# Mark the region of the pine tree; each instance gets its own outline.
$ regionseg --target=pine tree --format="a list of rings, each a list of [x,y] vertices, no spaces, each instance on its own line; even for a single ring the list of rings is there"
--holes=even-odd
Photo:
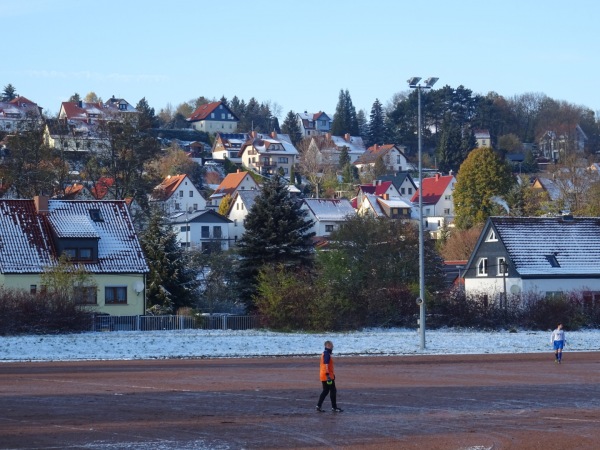
[[[369,127],[368,120],[367,120],[365,111],[362,109],[358,111],[357,116],[358,128],[359,132],[358,135],[366,141],[368,141]]]
[[[9,83],[9,84],[5,86],[1,97],[2,101],[6,101],[7,102],[12,100],[16,98],[17,96],[16,89],[13,85]]]
[[[295,113],[290,110],[285,118],[281,129],[283,133],[289,135],[293,145],[296,146],[302,139],[302,133]]]
[[[140,242],[150,269],[147,280],[147,303],[148,307],[163,313],[174,314],[180,307],[192,306],[192,295],[196,286],[196,278],[194,273],[188,269],[187,256],[177,241],[177,237],[171,226],[169,226],[160,210],[156,209],[152,212],[147,229],[143,232]]]
[[[256,291],[256,282],[259,271],[264,265],[282,265],[286,267],[307,266],[312,265],[312,247],[311,238],[315,234],[309,231],[314,222],[306,218],[306,213],[301,207],[300,203],[292,198],[285,182],[280,176],[276,175],[266,180],[260,194],[246,217],[245,224],[246,231],[238,242],[239,253],[241,258],[238,273],[239,291],[243,300],[249,306]]]
[[[384,144],[385,137],[386,133],[385,128],[385,117],[382,106],[378,99],[376,99],[372,107],[370,116],[368,136],[368,142],[369,146],[377,144],[380,145]]]
[[[139,113],[138,120],[138,127],[140,131],[148,130],[149,129],[158,127],[158,118],[156,117],[154,108],[150,107],[144,96],[136,105],[136,109]]]
[[[340,90],[339,98],[332,124],[331,133],[335,136],[343,136],[347,133],[353,136],[358,136],[359,130],[356,110],[352,103],[349,91]]]
[[[450,113],[445,115],[442,127],[437,152],[437,162],[439,170],[443,173],[447,173],[451,170],[456,172],[463,160],[461,145],[462,143],[462,135],[460,127],[453,119]]]

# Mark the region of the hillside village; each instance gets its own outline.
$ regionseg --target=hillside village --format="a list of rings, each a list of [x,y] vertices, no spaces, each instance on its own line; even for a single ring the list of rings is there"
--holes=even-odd
[[[35,101],[16,95],[0,102],[0,165],[3,175],[0,181],[0,283],[4,288],[22,289],[36,295],[47,290],[39,276],[65,254],[70,261],[83,265],[95,280],[94,288],[79,287],[79,301],[100,313],[125,316],[144,315],[150,306],[147,296],[150,265],[140,243],[140,236],[148,226],[149,210],[159,208],[182,251],[207,255],[234,250],[248,230],[246,220],[266,181],[278,176],[285,183],[289,196],[311,223],[310,231],[313,251],[329,251],[331,240],[353,217],[402,222],[416,227],[419,219],[419,197],[422,201],[423,229],[432,248],[440,248],[463,228],[465,203],[457,204],[455,193],[468,169],[465,162],[473,151],[497,148],[499,142],[488,129],[472,128],[468,150],[462,161],[436,159],[427,151],[421,175],[413,142],[373,142],[372,136],[335,132],[335,115],[321,111],[288,114],[284,126],[258,130],[245,127],[227,100],[204,102],[172,128],[157,128],[152,108],[138,109],[122,97],[90,102],[79,100],[62,102],[56,118],[47,118]],[[447,289],[463,289],[467,295],[480,295],[487,303],[506,304],[510,296],[533,292],[550,297],[581,290],[584,302],[591,307],[600,301],[600,225],[597,207],[588,207],[589,217],[578,214],[591,204],[599,205],[600,196],[582,199],[598,191],[600,168],[582,127],[577,124],[571,129],[546,130],[537,140],[497,154],[517,189],[536,199],[509,205],[506,197],[491,196],[487,215],[476,241],[462,245],[469,253],[440,255],[438,270],[445,275]],[[426,131],[433,135],[446,133],[444,127],[431,124]]]

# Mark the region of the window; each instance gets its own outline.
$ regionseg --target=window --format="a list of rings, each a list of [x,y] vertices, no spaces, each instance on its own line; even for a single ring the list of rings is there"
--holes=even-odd
[[[97,304],[97,290],[95,286],[75,286],[74,289],[75,302],[78,304]]]
[[[401,195],[405,195],[405,188],[403,187],[401,187]]]
[[[100,209],[90,209],[89,212],[90,217],[93,221],[98,222],[99,222],[103,221],[103,217],[102,217]]]
[[[73,248],[66,248],[63,250],[63,254],[67,256],[70,259],[76,259],[77,255],[77,249]]]
[[[193,192],[191,189],[189,192],[189,197],[193,197]]]
[[[287,164],[288,162],[288,157],[279,157],[278,161],[279,163],[283,163]]]
[[[234,227],[237,227],[238,225],[238,219],[234,219]]]
[[[496,235],[495,230],[491,229],[486,239],[486,242],[497,242],[498,240],[497,236]]]
[[[210,230],[209,226],[202,226],[201,229],[201,237],[204,238],[209,238],[210,236]]]
[[[127,288],[124,286],[116,286],[112,287],[108,286],[105,289],[105,304],[127,304]]]
[[[180,203],[175,202],[174,206],[175,208],[175,210],[180,210]]]
[[[477,275],[480,276],[487,276],[488,274],[488,262],[487,258],[481,258],[479,261],[477,269]]]
[[[79,251],[79,260],[91,260],[92,258],[92,249],[90,248],[80,248]]]
[[[221,226],[213,226],[213,237],[216,238],[220,239],[222,236],[222,230]]]
[[[190,231],[190,226],[188,225],[184,226],[181,226],[180,228],[180,232],[186,232]]]
[[[325,225],[325,232],[326,232],[330,233],[334,231],[334,225]]]
[[[504,257],[500,257],[498,258],[497,259],[497,275],[501,276],[509,274],[508,273],[508,269],[505,258]]]
[[[179,192],[179,196],[181,199],[184,195],[184,194],[182,190],[180,190]]]
[[[213,119],[215,118],[215,114],[213,113],[212,112],[210,116],[212,120]]]
[[[450,210],[449,208],[445,208],[444,211],[444,215],[450,215]]]
[[[451,200],[452,196],[450,195],[445,195],[444,199],[448,201]]]
[[[413,189],[409,187],[408,190],[408,194],[411,195],[413,194]]]
[[[194,211],[198,210],[198,204],[193,204],[193,209]]]

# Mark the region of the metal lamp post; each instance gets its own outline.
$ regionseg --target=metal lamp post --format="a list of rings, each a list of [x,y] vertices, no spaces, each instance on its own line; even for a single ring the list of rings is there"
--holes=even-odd
[[[426,79],[424,84],[420,84],[421,77],[413,77],[408,80],[409,87],[417,90],[418,102],[418,162],[419,184],[418,196],[419,208],[419,264],[419,297],[417,300],[420,310],[419,326],[420,336],[420,347],[422,351],[426,348],[425,331],[425,273],[424,250],[423,210],[422,206],[422,139],[421,116],[421,89],[430,89],[439,79],[434,77]]]

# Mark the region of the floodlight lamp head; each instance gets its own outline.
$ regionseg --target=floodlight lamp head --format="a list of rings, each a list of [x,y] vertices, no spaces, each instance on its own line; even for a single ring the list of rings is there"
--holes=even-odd
[[[412,77],[408,80],[407,81],[410,87],[416,87],[416,86],[419,82],[421,79],[421,77]]]
[[[440,79],[436,77],[431,77],[426,80],[425,79],[425,84],[427,88],[430,88]]]

